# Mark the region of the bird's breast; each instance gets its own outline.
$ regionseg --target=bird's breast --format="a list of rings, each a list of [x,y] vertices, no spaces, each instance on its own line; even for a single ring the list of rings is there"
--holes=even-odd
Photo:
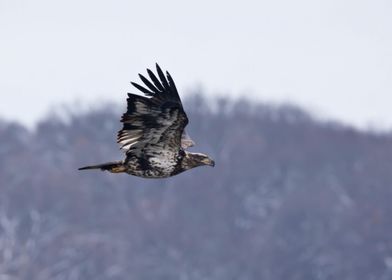
[[[162,178],[169,177],[175,171],[178,166],[180,160],[178,154],[168,151],[164,151],[146,156],[130,158],[127,163],[127,173],[137,176],[147,178]]]

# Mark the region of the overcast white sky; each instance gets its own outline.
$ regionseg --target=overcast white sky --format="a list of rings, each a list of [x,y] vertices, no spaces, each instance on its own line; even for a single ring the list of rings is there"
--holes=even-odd
[[[126,92],[131,91],[130,80],[137,80],[137,74],[159,62],[162,67],[170,71],[183,95],[194,86],[201,85],[209,94],[224,93],[230,96],[248,96],[255,99],[278,102],[289,101],[302,105],[326,116],[364,127],[370,124],[382,128],[392,127],[392,0],[339,0],[319,1],[313,0],[243,1],[192,1],[168,0],[164,1],[30,0],[0,0],[0,118],[20,120],[30,125],[45,115],[51,106],[67,102],[79,101],[96,104],[104,100],[112,100],[120,104],[125,102]]]

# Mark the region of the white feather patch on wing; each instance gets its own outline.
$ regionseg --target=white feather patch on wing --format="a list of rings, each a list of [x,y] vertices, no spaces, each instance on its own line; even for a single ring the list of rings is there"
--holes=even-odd
[[[185,129],[182,134],[181,141],[181,146],[183,149],[187,149],[185,148],[191,147],[195,145],[195,143],[186,132]]]
[[[123,150],[127,150],[133,145],[137,143],[138,141],[142,136],[143,130],[141,130],[137,129],[139,130],[123,131],[122,133],[118,140],[118,142],[121,146],[122,151]]]
[[[151,109],[150,108],[146,106],[146,104],[139,102],[135,102],[136,110],[137,114],[141,115],[142,114],[146,114],[151,113]]]

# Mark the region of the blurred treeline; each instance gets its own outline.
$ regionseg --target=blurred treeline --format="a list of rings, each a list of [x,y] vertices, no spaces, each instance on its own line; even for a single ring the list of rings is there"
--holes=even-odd
[[[72,111],[61,117],[54,114],[39,122],[34,130],[17,123],[2,121],[0,125],[0,279],[43,280],[77,279],[88,280],[110,279],[229,280],[343,279],[348,280],[369,279],[392,280],[392,134],[364,132],[332,122],[318,121],[296,106],[284,105],[253,104],[249,101],[208,100],[200,95],[194,95],[184,101],[190,121],[187,131],[197,144],[192,150],[209,154],[216,160],[216,168],[202,167],[165,180],[142,179],[126,175],[115,175],[98,171],[81,172],[76,169],[83,165],[119,159],[123,157],[115,142],[116,133],[120,128],[119,118],[124,108],[108,104],[94,110],[79,112]]]

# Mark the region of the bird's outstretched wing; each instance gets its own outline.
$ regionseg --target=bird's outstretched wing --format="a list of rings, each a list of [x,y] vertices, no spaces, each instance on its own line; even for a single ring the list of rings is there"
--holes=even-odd
[[[133,82],[132,85],[145,94],[147,97],[130,93],[128,93],[127,106],[127,112],[122,115],[123,128],[118,133],[117,141],[126,153],[139,152],[144,149],[152,146],[161,148],[162,149],[177,150],[181,147],[185,148],[194,145],[193,141],[187,135],[184,130],[185,127],[188,123],[188,119],[184,110],[173,79],[167,71],[165,76],[160,67],[156,63],[156,68],[159,80],[150,69],[146,69],[151,81],[140,74],[139,75],[145,87]]]

